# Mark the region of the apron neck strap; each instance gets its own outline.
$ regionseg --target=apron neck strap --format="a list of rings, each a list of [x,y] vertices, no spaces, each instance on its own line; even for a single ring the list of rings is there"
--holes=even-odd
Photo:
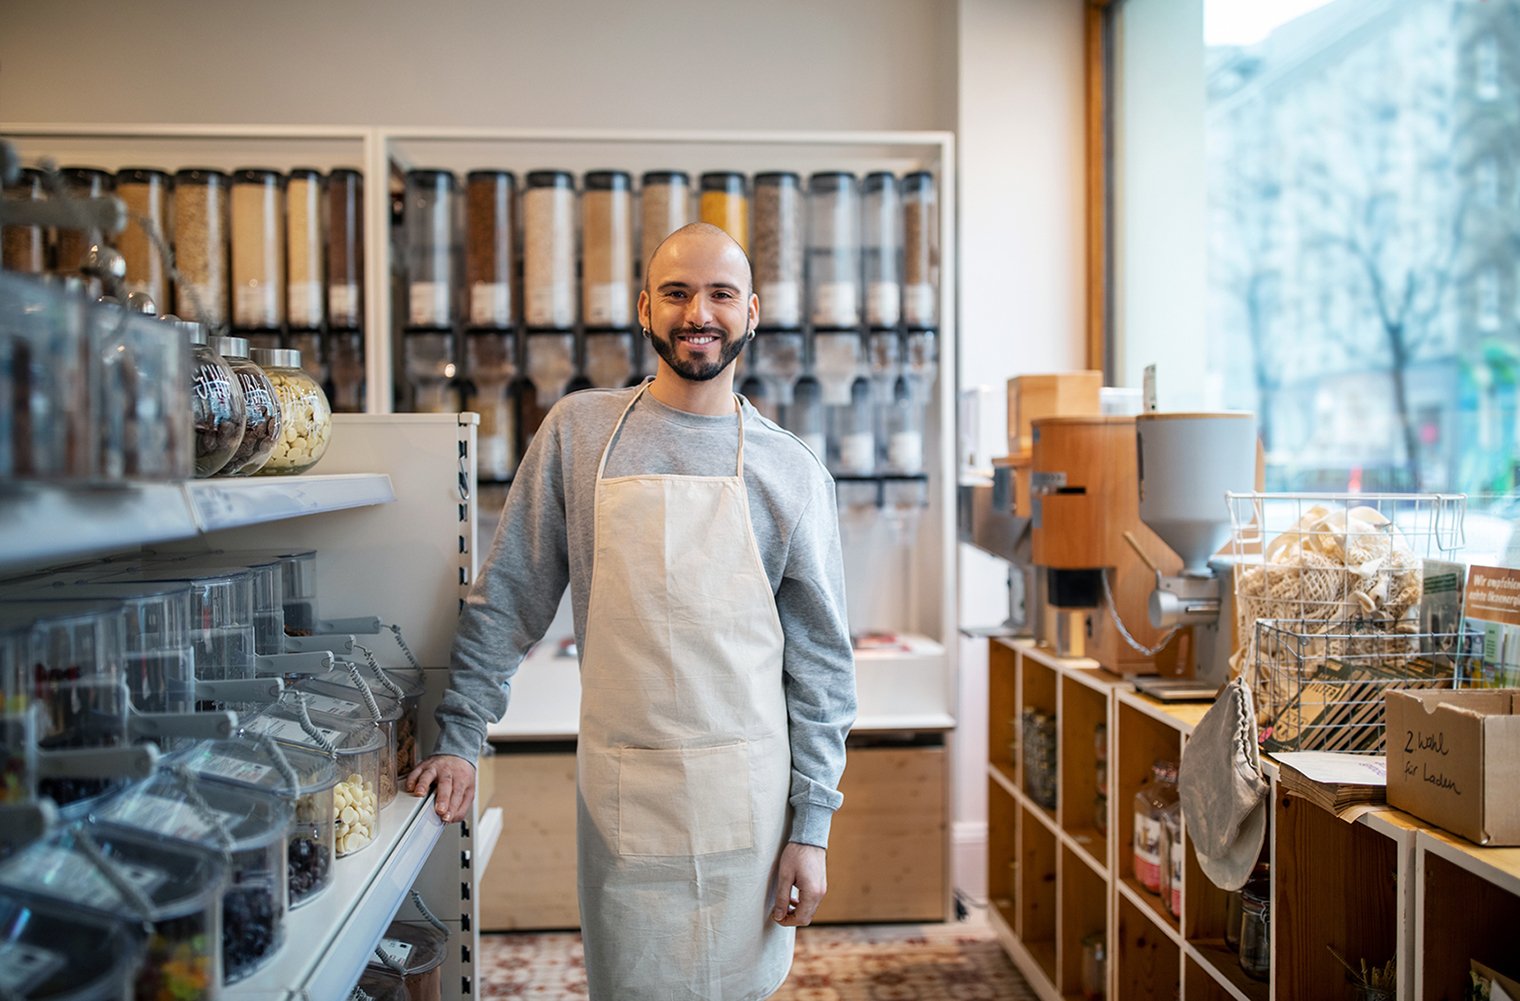
[[[604,477],[613,442],[617,437],[630,412],[651,384],[646,380],[639,388],[621,414],[613,429],[601,456],[597,472],[597,481],[600,482]],[[742,480],[744,469],[744,447],[745,437],[741,398],[734,393],[734,404],[738,422],[739,437],[736,468],[736,476]]]

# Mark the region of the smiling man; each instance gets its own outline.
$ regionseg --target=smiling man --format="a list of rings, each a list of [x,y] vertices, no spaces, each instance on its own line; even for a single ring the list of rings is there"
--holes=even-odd
[[[516,475],[492,550],[461,615],[453,653],[451,685],[436,714],[441,730],[435,753],[412,772],[407,786],[419,796],[436,787],[439,815],[457,820],[474,795],[476,759],[490,725],[506,711],[512,673],[550,623],[566,586],[570,588],[581,666],[582,698],[577,752],[579,892],[588,984],[592,1001],[753,1001],[773,994],[790,968],[795,927],[809,923],[826,889],[825,850],[856,705],[833,482],[809,449],[733,393],[734,361],[754,335],[760,308],[744,251],[719,228],[695,223],[672,233],[651,257],[639,318],[660,360],[656,376],[636,389],[574,393],[552,408]]]

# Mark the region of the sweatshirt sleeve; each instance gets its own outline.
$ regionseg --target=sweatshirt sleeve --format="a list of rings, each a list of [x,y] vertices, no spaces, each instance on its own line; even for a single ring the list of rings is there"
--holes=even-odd
[[[487,738],[487,728],[502,717],[508,705],[511,680],[529,649],[540,639],[551,624],[569,581],[567,533],[559,422],[550,417],[533,440],[515,475],[491,549],[461,612],[452,649],[450,684],[434,714],[440,729],[433,753],[455,755],[475,763]]]
[[[783,671],[792,760],[790,799],[794,814],[790,840],[826,848],[833,815],[844,799],[838,788],[845,764],[845,742],[856,715],[856,684],[853,652],[846,617],[843,562],[832,482],[825,479],[814,492],[791,535],[785,568],[775,601],[785,638]]]

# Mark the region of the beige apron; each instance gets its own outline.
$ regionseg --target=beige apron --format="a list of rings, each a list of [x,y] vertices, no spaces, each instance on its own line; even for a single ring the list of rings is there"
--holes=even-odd
[[[599,462],[595,492],[595,556],[581,669],[582,696],[578,750],[579,898],[591,1001],[749,1001],[770,996],[789,971],[795,932],[770,920],[777,860],[787,838],[790,752],[782,673],[784,636],[751,525],[743,472],[743,416],[740,410],[737,471],[733,476],[646,475],[604,478],[609,453],[642,388],[622,414]]]

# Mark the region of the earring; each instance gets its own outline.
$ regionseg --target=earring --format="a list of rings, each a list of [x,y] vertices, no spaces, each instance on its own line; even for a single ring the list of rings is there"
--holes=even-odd
[[[651,338],[652,332],[648,327],[642,329],[642,334],[646,339]]]
[[[746,338],[746,342],[751,341],[755,338],[756,334],[756,330],[750,329],[752,330],[747,331]]]

